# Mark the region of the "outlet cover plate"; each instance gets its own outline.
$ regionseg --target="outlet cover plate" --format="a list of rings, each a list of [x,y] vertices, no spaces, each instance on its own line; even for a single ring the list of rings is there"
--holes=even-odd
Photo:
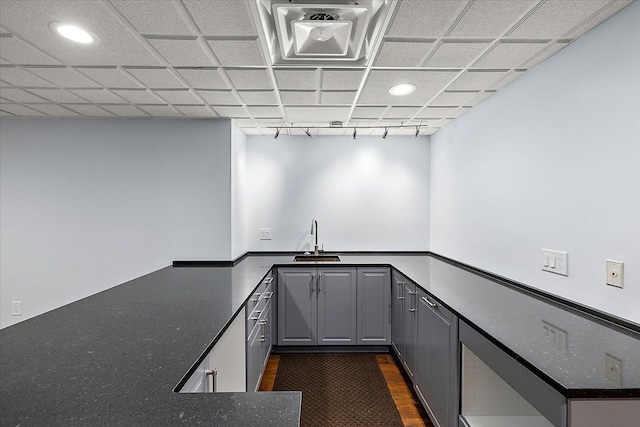
[[[263,240],[271,240],[271,228],[261,228],[260,231],[260,239]]]
[[[610,260],[606,260],[606,284],[612,286],[616,287],[623,288],[624,264],[623,262]]]

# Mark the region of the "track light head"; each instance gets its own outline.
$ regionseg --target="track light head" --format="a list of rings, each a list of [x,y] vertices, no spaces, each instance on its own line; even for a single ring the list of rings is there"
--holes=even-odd
[[[420,130],[419,126],[416,126],[415,137],[418,137],[420,132]]]
[[[280,128],[278,128],[277,127],[276,132],[274,136],[274,139],[277,139],[279,136],[280,132]]]
[[[388,132],[389,128],[388,130],[388,126],[387,128],[386,126],[382,137],[384,139],[386,139]]]
[[[309,138],[312,138],[311,132],[310,134],[308,127],[305,131],[304,129],[304,131]]]
[[[355,141],[357,134],[357,128],[354,127],[353,134],[353,136],[352,136]]]

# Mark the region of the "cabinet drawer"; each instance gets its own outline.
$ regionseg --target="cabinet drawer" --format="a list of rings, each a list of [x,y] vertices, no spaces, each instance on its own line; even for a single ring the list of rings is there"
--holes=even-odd
[[[251,296],[247,301],[246,306],[246,310],[249,318],[256,307],[264,298],[262,298],[263,294],[267,292],[273,291],[273,276],[269,276],[264,279],[256,289]]]
[[[426,293],[422,291],[418,292],[419,302],[427,306],[439,316],[450,323],[454,317],[453,313],[432,297]]]

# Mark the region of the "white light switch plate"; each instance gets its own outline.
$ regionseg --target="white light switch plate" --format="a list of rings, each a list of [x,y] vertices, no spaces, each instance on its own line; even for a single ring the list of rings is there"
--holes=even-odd
[[[624,264],[623,262],[608,260],[606,260],[606,284],[609,285],[621,288],[623,288]]]
[[[568,252],[557,251],[546,249],[542,249],[542,263],[541,261],[542,270],[566,276],[568,276]]]
[[[260,231],[260,239],[263,240],[271,240],[271,228],[261,228]]]

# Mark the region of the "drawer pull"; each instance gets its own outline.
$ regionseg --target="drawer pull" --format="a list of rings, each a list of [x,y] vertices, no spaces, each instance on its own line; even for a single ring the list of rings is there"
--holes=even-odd
[[[264,299],[267,300],[271,298],[273,294],[273,292],[271,291],[263,293],[260,299]]]
[[[268,277],[270,278],[266,278],[264,281],[265,284],[271,284],[273,281],[273,277]]]
[[[422,300],[428,305],[433,308],[439,307],[438,306],[438,304],[430,301],[430,300],[425,297],[421,297]]]

